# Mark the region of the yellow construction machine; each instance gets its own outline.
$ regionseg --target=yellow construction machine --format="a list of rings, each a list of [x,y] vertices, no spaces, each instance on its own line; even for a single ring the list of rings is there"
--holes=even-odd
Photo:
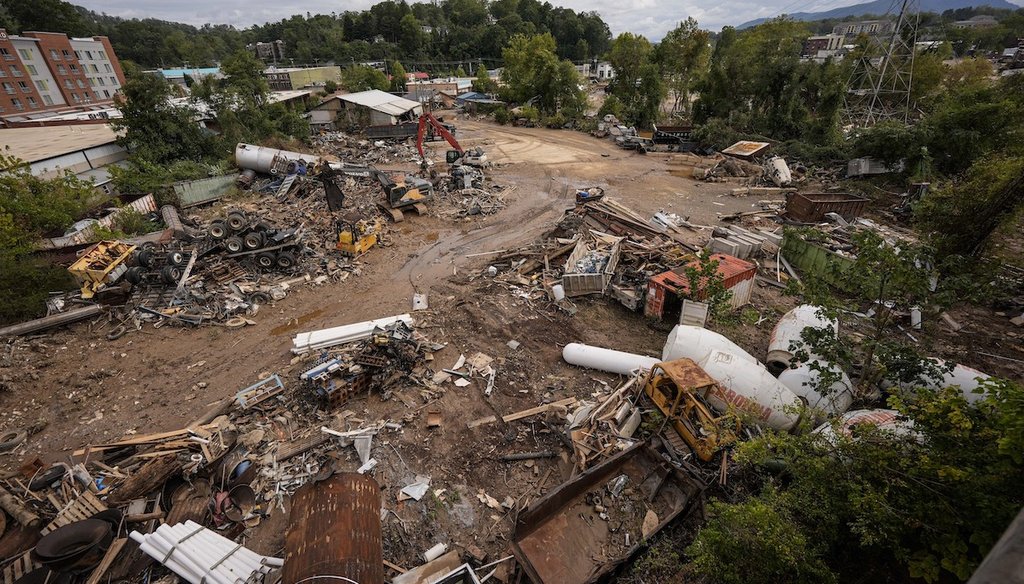
[[[337,221],[337,240],[336,247],[344,256],[355,257],[364,253],[378,243],[382,227],[381,221],[376,219],[372,220],[344,218]]]
[[[655,364],[644,381],[644,391],[682,439],[686,446],[704,461],[710,461],[717,451],[735,442],[740,428],[738,419],[734,415],[715,416],[707,402],[709,393],[717,390],[717,384],[692,360],[684,358]],[[686,452],[672,438],[670,433],[667,440],[682,452]]]
[[[88,248],[68,269],[81,287],[82,298],[89,299],[106,286],[113,283],[121,277],[128,269],[127,261],[135,251],[136,246],[118,241],[101,241]]]

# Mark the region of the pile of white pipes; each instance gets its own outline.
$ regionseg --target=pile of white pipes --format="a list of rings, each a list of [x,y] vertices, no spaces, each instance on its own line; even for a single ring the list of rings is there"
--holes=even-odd
[[[304,354],[308,352],[346,343],[364,340],[370,337],[375,329],[385,327],[401,321],[410,326],[414,323],[411,315],[407,314],[400,315],[309,332],[300,333],[293,337],[293,345],[292,352],[296,354]]]
[[[191,521],[173,526],[165,524],[149,535],[132,530],[130,537],[139,544],[142,551],[191,584],[239,584],[259,580],[265,575],[283,565],[283,559],[260,555]]]

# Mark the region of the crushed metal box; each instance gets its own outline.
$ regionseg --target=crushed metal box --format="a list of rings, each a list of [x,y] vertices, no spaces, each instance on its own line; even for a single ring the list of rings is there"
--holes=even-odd
[[[511,546],[513,554],[534,584],[592,584],[634,555],[644,542],[643,531],[649,537],[687,510],[703,488],[702,484],[666,463],[655,450],[644,443],[639,443],[586,471],[573,480],[564,483],[533,503],[517,517]],[[598,505],[606,509],[608,522],[594,509]]]

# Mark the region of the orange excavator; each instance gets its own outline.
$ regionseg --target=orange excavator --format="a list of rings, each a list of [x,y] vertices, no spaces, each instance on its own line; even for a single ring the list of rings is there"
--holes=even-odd
[[[428,132],[428,127],[436,135],[443,137],[453,149],[446,152],[446,162],[450,165],[464,165],[478,167],[485,167],[487,160],[486,155],[481,148],[477,147],[468,151],[462,148],[450,131],[429,112],[425,112],[419,119],[417,138],[417,148],[424,166],[428,165],[424,150],[423,144]]]

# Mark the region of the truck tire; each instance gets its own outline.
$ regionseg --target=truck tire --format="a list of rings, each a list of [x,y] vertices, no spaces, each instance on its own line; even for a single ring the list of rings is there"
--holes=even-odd
[[[224,242],[225,247],[229,253],[237,253],[243,251],[244,247],[243,241],[240,237],[236,236],[228,237]]]
[[[138,265],[146,268],[152,267],[153,252],[148,249],[143,249],[137,253],[137,259]]]
[[[176,266],[183,266],[186,262],[186,255],[181,251],[172,251],[167,254],[166,259],[169,264]]]
[[[257,255],[256,260],[257,264],[261,267],[267,269],[274,267],[276,264],[276,259],[275,255],[271,252],[265,252]]]
[[[233,211],[227,214],[226,220],[228,227],[233,231],[238,232],[245,228],[247,224],[247,218],[243,211]]]
[[[216,240],[224,240],[228,235],[228,228],[226,223],[220,220],[216,220],[209,223],[208,232],[210,237]]]
[[[140,266],[136,266],[128,269],[125,273],[125,280],[133,285],[137,285],[142,283],[147,268]]]
[[[163,268],[160,273],[162,281],[169,285],[176,285],[181,277],[182,275],[182,271],[180,267],[172,265],[168,265]]]
[[[296,259],[293,253],[288,251],[283,251],[277,254],[276,260],[276,264],[278,268],[285,269],[289,269],[295,265]]]
[[[258,249],[264,245],[265,241],[262,232],[254,231],[245,235],[243,239],[243,244],[245,249],[252,250]]]

